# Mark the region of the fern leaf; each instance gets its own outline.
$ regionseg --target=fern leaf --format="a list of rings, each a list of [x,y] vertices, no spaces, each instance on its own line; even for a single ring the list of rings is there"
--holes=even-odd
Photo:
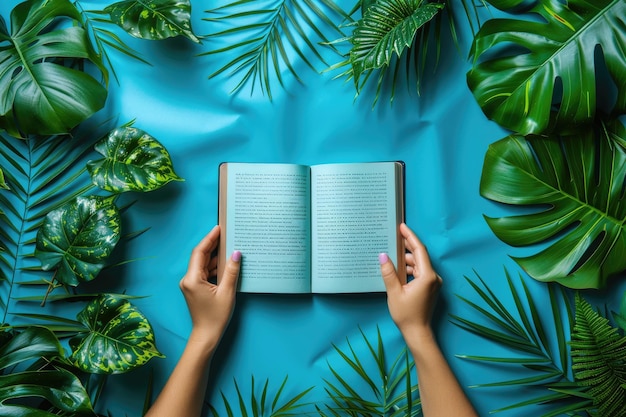
[[[573,363],[572,367],[577,381],[583,386],[589,387],[589,391],[594,399],[594,405],[598,407],[599,415],[614,416],[626,409],[626,337],[621,336],[616,328],[612,327],[607,319],[594,310],[590,304],[577,293],[576,298],[576,318],[571,343]]]

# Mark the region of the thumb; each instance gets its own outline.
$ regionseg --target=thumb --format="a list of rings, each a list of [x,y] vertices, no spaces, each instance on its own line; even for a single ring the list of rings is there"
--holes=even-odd
[[[400,289],[401,285],[394,266],[392,261],[391,261],[386,253],[381,253],[379,256],[379,261],[381,265],[381,271],[382,277],[388,294],[389,293],[394,292]]]
[[[220,281],[219,286],[227,290],[234,290],[236,289],[241,263],[241,252],[236,250],[232,254],[228,260],[226,264]]]

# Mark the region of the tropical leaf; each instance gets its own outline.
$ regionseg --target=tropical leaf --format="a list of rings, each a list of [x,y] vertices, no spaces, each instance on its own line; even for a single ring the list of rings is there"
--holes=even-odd
[[[269,379],[265,380],[260,396],[258,390],[255,386],[255,380],[253,375],[251,378],[251,389],[250,400],[246,401],[242,393],[236,380],[234,382],[237,394],[237,401],[239,408],[237,415],[244,416],[250,415],[257,417],[262,417],[266,416],[273,417],[283,417],[301,415],[299,411],[306,404],[301,401],[303,397],[311,391],[313,387],[307,389],[286,400],[281,398],[288,379],[287,375],[284,379],[271,400],[271,404],[267,402],[271,393],[269,389]],[[229,417],[234,416],[233,411],[234,406],[230,402],[222,391],[221,393],[222,401]],[[210,404],[210,409],[213,416],[218,416],[217,410]]]
[[[564,288],[553,284],[547,285],[550,310],[536,301],[537,291],[531,292],[520,276],[523,293],[514,286],[509,273],[505,270],[506,279],[513,299],[514,309],[500,301],[502,296],[491,291],[483,279],[478,275],[479,284],[466,277],[468,282],[479,297],[477,302],[463,296],[456,295],[473,310],[482,319],[469,319],[456,315],[451,316],[454,324],[486,340],[499,345],[515,353],[507,357],[466,355],[456,355],[461,358],[500,366],[517,367],[517,378],[495,382],[475,384],[474,387],[512,387],[521,386],[534,389],[538,394],[528,399],[491,411],[492,413],[527,407],[544,406],[543,417],[569,415],[574,412],[587,411],[593,408],[593,403],[585,388],[575,382],[570,370],[571,362],[567,337],[573,323],[573,314],[569,300]],[[537,408],[532,408],[533,415],[537,415]],[[546,329],[554,329],[552,336]]]
[[[555,281],[571,288],[603,288],[610,276],[626,269],[626,236],[624,222],[626,218],[626,206],[622,204],[623,184],[626,177],[626,153],[617,138],[626,138],[626,131],[621,123],[612,123],[605,128],[581,130],[577,137],[510,136],[491,145],[486,153],[480,188],[481,195],[494,201],[513,205],[539,207],[525,214],[499,218],[486,218],[489,225],[499,239],[513,246],[525,246],[546,242],[548,246],[535,255],[514,259],[533,278],[542,281]]]
[[[102,189],[116,193],[128,191],[153,191],[174,180],[178,182],[182,180],[174,171],[170,156],[166,149],[154,138],[140,129],[127,126],[113,130],[106,138],[96,144],[96,150],[106,158],[88,162],[87,168],[94,183]]]
[[[326,65],[319,48],[316,43],[329,43],[328,34],[333,33],[344,36],[334,18],[341,22],[350,17],[331,0],[322,0],[317,2],[312,0],[299,1],[293,0],[267,0],[262,2],[255,0],[237,0],[207,12],[216,16],[203,19],[215,25],[226,24],[229,28],[210,34],[211,38],[219,38],[227,46],[206,52],[200,55],[206,55],[227,53],[236,56],[208,77],[213,78],[228,70],[229,76],[241,74],[239,81],[233,89],[232,93],[238,92],[250,81],[252,94],[257,81],[262,92],[272,99],[272,72],[280,85],[284,87],[282,71],[286,70],[301,83],[293,61],[295,56],[311,69],[316,71],[313,59]],[[310,38],[310,32],[315,33],[316,41]]]
[[[620,304],[620,309],[619,313],[614,313],[613,316],[615,320],[615,321],[621,329],[625,332],[626,332],[626,292],[622,295],[622,300]]]
[[[599,415],[606,416],[616,416],[626,411],[626,337],[620,335],[616,328],[612,327],[607,319],[595,311],[578,293],[576,299],[576,319],[572,334],[571,347],[574,374],[578,383],[583,386],[589,387],[589,393],[593,396],[594,404],[598,409]]]
[[[72,350],[70,361],[80,369],[86,372],[98,374],[115,374],[127,372],[145,363],[154,357],[164,357],[156,348],[153,329],[145,316],[124,297],[119,297],[108,294],[104,294],[97,299],[92,301],[78,314],[77,319],[87,327],[88,331],[70,339],[69,343]]]
[[[129,34],[138,38],[152,40],[159,40],[182,35],[195,42],[200,43],[193,31],[191,24],[191,5],[190,0],[159,0],[148,2],[137,0],[123,0],[107,6],[104,10],[110,14],[111,20],[121,27]]]
[[[51,417],[60,415],[60,412],[78,416],[83,415],[94,415],[89,396],[79,379],[69,371],[59,368],[40,369],[39,360],[44,359],[48,362],[63,355],[62,349],[58,340],[50,331],[42,327],[34,327],[25,330],[11,338],[8,342],[0,346],[0,370],[5,371],[0,374],[0,414],[4,416],[24,416]],[[35,407],[43,399],[50,403],[45,407],[50,411],[46,411]],[[13,366],[22,365],[26,366],[26,370],[13,371]]]
[[[414,44],[418,30],[432,20],[443,8],[443,4],[435,3],[425,3],[421,0],[379,0],[372,4],[365,12],[363,18],[359,20],[351,37],[352,48],[349,55],[355,86],[358,92],[361,88],[359,82],[362,73],[369,70],[385,68],[390,64],[393,54],[400,57],[404,51]]]
[[[121,218],[118,210],[111,198],[93,197],[78,197],[73,201],[53,211],[48,214],[37,235],[37,241],[35,255],[42,263],[42,269],[46,271],[55,270],[55,280],[66,285],[75,286],[82,282],[93,280],[104,266],[107,260],[119,240],[121,232]]]
[[[468,84],[485,115],[504,127],[524,135],[544,133],[551,125],[575,130],[577,125],[588,123],[596,117],[598,103],[613,101],[610,97],[598,97],[597,85],[606,81],[599,76],[598,67],[604,65],[617,90],[617,96],[614,107],[617,114],[626,110],[626,53],[626,33],[623,29],[626,22],[626,3],[622,0],[570,0],[566,2],[558,0],[490,0],[492,5],[512,13],[519,11],[526,12],[530,19],[493,19],[486,22],[475,37],[471,52],[475,64],[467,75]],[[540,21],[531,18],[539,15]],[[603,56],[604,62],[596,60]],[[599,47],[601,54],[595,53]]]
[[[347,342],[348,348],[347,352],[334,345],[334,349],[353,372],[361,379],[365,386],[369,387],[369,393],[360,392],[353,388],[355,381],[348,381],[344,373],[329,365],[330,370],[334,377],[336,382],[325,379],[326,385],[325,389],[333,404],[324,404],[323,407],[316,406],[320,415],[325,416],[347,415],[356,416],[387,416],[396,417],[415,416],[421,413],[420,401],[416,394],[418,390],[417,384],[413,385],[411,379],[414,364],[409,358],[407,348],[403,349],[389,367],[386,362],[384,346],[379,328],[377,330],[377,339],[375,347],[361,330],[362,335],[368,355],[359,355],[348,339]]]
[[[85,165],[93,150],[93,145],[101,128],[85,122],[81,128],[74,130],[72,139],[57,136],[34,138],[20,140],[0,133],[0,164],[3,168],[10,190],[0,192],[0,210],[6,214],[0,224],[0,241],[5,250],[0,252],[0,284],[2,288],[0,299],[1,322],[14,322],[9,319],[9,305],[16,301],[11,297],[18,292],[12,288],[37,276],[41,281],[51,274],[41,272],[40,262],[34,257],[36,235],[47,213],[60,207],[78,196],[92,193],[96,188],[85,173]]]
[[[6,183],[3,171],[0,168],[0,189],[8,190],[9,188],[7,184]]]
[[[64,65],[76,62],[92,62],[105,75],[106,70],[91,45],[87,33],[82,26],[80,12],[67,0],[29,0],[17,5],[11,12],[11,32],[9,33],[2,19],[0,26],[0,119],[0,126],[14,136],[22,137],[31,134],[48,135],[66,133],[102,108],[107,96],[107,89],[86,72]],[[67,19],[74,23],[51,29],[57,23]]]

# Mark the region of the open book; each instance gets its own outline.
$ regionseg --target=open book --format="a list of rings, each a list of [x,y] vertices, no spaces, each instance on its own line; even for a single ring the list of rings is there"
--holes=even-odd
[[[218,214],[221,231],[218,259],[218,277],[221,277],[226,259],[235,250],[242,251],[242,260],[239,290],[243,292],[284,293],[348,293],[385,291],[378,259],[379,253],[386,252],[399,271],[405,271],[403,240],[399,233],[399,224],[404,221],[404,164],[400,162],[375,162],[315,165],[238,163],[221,163],[219,170],[219,205]]]

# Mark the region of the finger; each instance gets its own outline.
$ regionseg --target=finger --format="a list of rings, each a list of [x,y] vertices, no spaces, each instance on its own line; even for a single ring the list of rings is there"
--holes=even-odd
[[[388,294],[399,291],[401,287],[401,284],[397,275],[393,262],[389,259],[387,254],[383,253],[379,255],[379,260],[381,268],[381,274]]]
[[[413,266],[415,265],[415,261],[412,252],[411,254],[410,252],[405,254],[405,262],[407,266]]]
[[[229,291],[235,291],[236,289],[239,274],[240,270],[241,260],[241,252],[235,250],[227,262],[222,276],[218,283],[219,288]]]
[[[202,271],[207,269],[211,258],[211,254],[217,246],[220,232],[219,226],[215,226],[194,248],[192,252],[188,266],[188,271]]]
[[[416,269],[423,270],[432,270],[430,259],[426,248],[418,238],[415,234],[406,224],[402,223],[400,226],[400,231],[402,235],[405,239],[407,249],[411,251]]]

